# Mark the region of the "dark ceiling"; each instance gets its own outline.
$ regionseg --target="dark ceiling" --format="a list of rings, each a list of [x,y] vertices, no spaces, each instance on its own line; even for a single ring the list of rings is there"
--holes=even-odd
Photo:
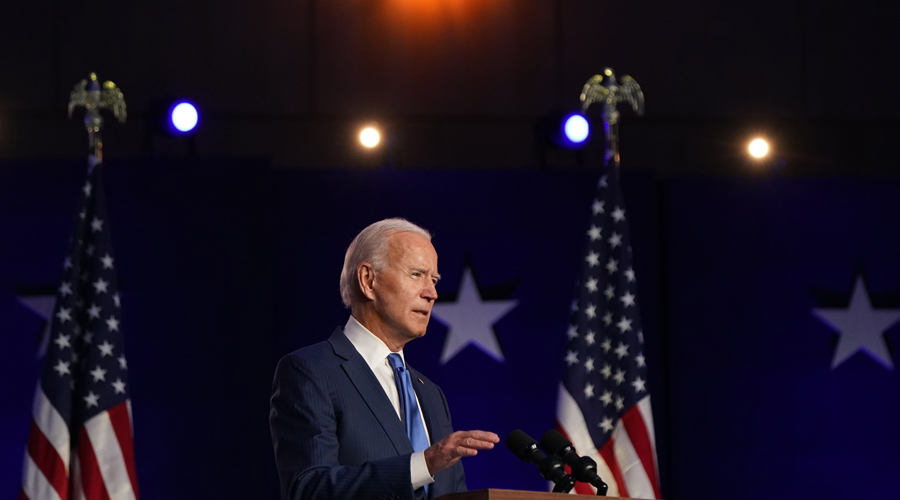
[[[76,157],[84,153],[85,135],[82,127],[66,118],[67,98],[74,84],[95,70],[101,80],[113,80],[125,93],[130,118],[124,126],[109,121],[105,136],[106,154],[120,157],[157,156],[268,157],[281,168],[375,167],[387,161],[402,168],[570,168],[598,163],[601,145],[597,137],[583,153],[541,149],[534,136],[534,122],[551,111],[576,108],[582,84],[606,66],[635,78],[646,94],[647,112],[643,119],[626,115],[622,128],[623,164],[668,173],[741,174],[751,171],[740,150],[752,132],[767,134],[774,142],[781,171],[790,174],[892,175],[900,161],[900,72],[898,62],[898,3],[872,0],[703,1],[501,0],[308,0],[253,2],[247,0],[122,2],[102,1],[4,0],[0,16],[0,159]],[[146,120],[151,104],[180,94],[195,98],[204,114],[193,145],[152,134]],[[363,153],[354,143],[354,131],[366,121],[376,121],[389,130],[390,153]]]

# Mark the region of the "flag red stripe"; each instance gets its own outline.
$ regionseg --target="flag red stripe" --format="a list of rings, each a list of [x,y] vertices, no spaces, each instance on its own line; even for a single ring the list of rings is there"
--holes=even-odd
[[[28,453],[35,464],[62,500],[67,500],[67,490],[68,476],[64,462],[55,449],[35,422],[32,419],[30,434],[28,442]],[[24,489],[22,493],[24,496]]]
[[[24,489],[20,488],[20,492],[18,498],[18,500],[30,500],[27,496],[24,491]]]
[[[628,492],[626,483],[618,462],[615,457],[614,447],[615,445],[615,439],[611,436],[604,446],[599,451],[598,449],[600,455],[609,467],[618,486],[619,491],[618,493],[620,497],[628,497]]]
[[[130,419],[126,401],[115,406],[108,411],[112,426],[114,430],[121,449],[124,461],[136,500],[139,500],[136,472],[134,457],[133,438]]]
[[[584,495],[596,495],[596,491],[589,484],[580,482],[576,482],[574,489],[577,494]]]
[[[646,424],[637,405],[635,405],[627,412],[623,416],[621,420],[636,452],[651,483],[656,498],[661,498],[658,477],[655,467],[655,463],[653,450],[647,430]]]
[[[82,487],[85,498],[93,500],[110,500],[104,483],[96,456],[88,435],[84,426],[79,429],[78,455],[81,469],[82,483]]]

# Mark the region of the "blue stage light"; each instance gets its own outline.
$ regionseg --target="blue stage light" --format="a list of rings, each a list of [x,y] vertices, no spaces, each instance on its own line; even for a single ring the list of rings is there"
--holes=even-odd
[[[169,115],[169,120],[171,125],[177,132],[184,133],[189,133],[195,129],[199,120],[199,115],[195,106],[189,102],[185,101],[179,101],[171,109]]]
[[[563,128],[565,138],[573,145],[579,145],[585,141],[588,137],[590,132],[590,127],[586,118],[580,114],[574,113],[567,116],[564,121]]]

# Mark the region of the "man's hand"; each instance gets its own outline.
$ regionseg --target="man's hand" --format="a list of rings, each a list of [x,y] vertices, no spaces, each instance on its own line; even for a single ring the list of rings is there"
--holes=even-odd
[[[477,431],[456,431],[424,451],[424,455],[429,473],[433,476],[439,472],[452,466],[463,457],[474,456],[481,450],[492,449],[495,443],[499,443],[499,438],[494,432]]]

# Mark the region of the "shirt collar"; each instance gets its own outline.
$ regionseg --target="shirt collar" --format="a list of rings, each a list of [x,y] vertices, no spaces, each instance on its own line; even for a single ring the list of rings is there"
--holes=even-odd
[[[344,328],[344,332],[346,336],[366,362],[369,367],[373,370],[377,367],[385,364],[387,356],[392,352],[383,341],[372,333],[360,323],[351,314]],[[402,349],[399,353],[405,365],[405,359]]]

